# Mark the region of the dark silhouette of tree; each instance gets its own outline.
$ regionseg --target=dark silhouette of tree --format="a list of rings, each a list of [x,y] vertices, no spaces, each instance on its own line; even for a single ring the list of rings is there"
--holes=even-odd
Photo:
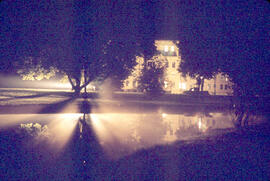
[[[217,23],[215,17],[212,17],[211,13],[215,12],[216,10],[215,4],[206,2],[195,2],[190,4],[186,3],[180,4],[179,17],[179,35],[178,37],[180,41],[178,45],[180,52],[182,61],[180,65],[178,70],[185,76],[187,75],[197,80],[198,87],[203,90],[204,79],[211,79],[218,71],[218,60],[217,56],[218,50],[217,50],[219,42],[218,37],[219,36],[215,30],[219,31]]]
[[[150,60],[146,61],[149,63],[146,65],[144,64],[143,68],[142,68],[138,83],[139,86],[138,87],[139,90],[145,92],[151,96],[155,97],[156,96],[162,95],[165,91],[163,89],[164,70],[165,66],[165,60],[160,59],[158,56],[156,56]]]
[[[256,96],[270,96],[269,75],[269,51],[266,50],[269,45],[269,36],[267,24],[267,14],[269,14],[269,3],[261,1],[255,3],[252,1],[245,1],[238,4],[232,1],[227,3],[213,2],[203,2],[188,4],[183,3],[180,7],[179,12],[179,29],[180,49],[183,61],[179,69],[186,74],[193,76],[202,76],[206,78],[210,77],[219,71],[229,75],[230,79],[234,84],[233,88],[235,96],[239,99],[236,106],[239,117],[237,118],[241,126],[243,119],[243,113],[249,114],[258,110],[258,104],[262,104],[261,107],[266,106],[266,101],[261,101]]]
[[[217,66],[216,66],[214,62],[208,60],[208,61],[204,59],[200,59],[192,58],[192,63],[191,61],[187,61],[187,59],[183,59],[182,63],[181,61],[178,71],[182,73],[183,76],[189,76],[196,79],[198,87],[200,91],[203,91],[204,85],[204,79],[210,79],[214,77],[218,71],[219,70]]]
[[[119,1],[109,2],[91,1],[87,2],[75,1],[68,2],[62,1],[56,2],[30,2],[26,5],[22,2],[17,2],[13,3],[9,2],[1,3],[1,9],[3,9],[1,16],[1,28],[1,32],[5,35],[3,40],[1,40],[1,64],[7,72],[25,69],[25,61],[31,59],[33,67],[35,65],[45,70],[50,70],[52,66],[60,73],[66,75],[76,93],[78,93],[92,81],[96,79],[102,80],[108,77],[115,81],[116,86],[120,87],[122,83],[136,64],[135,60],[137,55],[143,55],[151,58],[155,49],[153,34],[154,36],[153,26],[147,23],[152,21],[150,12],[147,14],[149,7],[143,3],[139,2],[133,3]]]

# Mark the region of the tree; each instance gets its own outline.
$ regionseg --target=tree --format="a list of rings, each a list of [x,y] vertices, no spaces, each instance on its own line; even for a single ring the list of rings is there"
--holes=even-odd
[[[138,83],[139,84],[138,89],[139,87],[139,90],[143,91],[152,96],[158,96],[164,93],[163,86],[164,73],[165,65],[165,60],[160,58],[159,56],[155,56],[151,59],[153,60],[149,60],[147,65],[144,64],[143,68],[141,71]]]
[[[236,121],[241,125],[249,119],[247,114],[251,114],[257,111],[261,104],[261,108],[266,106],[265,98],[258,98],[270,95],[269,72],[269,51],[266,50],[269,45],[269,35],[267,25],[267,15],[269,12],[269,5],[262,1],[255,3],[249,1],[245,1],[240,3],[230,2],[225,3],[213,2],[202,2],[194,4],[183,4],[179,10],[179,17],[181,20],[179,23],[179,30],[180,48],[183,61],[179,69],[189,75],[197,77],[202,76],[206,78],[210,77],[219,71],[227,74],[234,85],[233,89],[235,97],[239,99],[234,107],[238,115]]]
[[[198,87],[200,91],[203,91],[204,85],[204,79],[210,79],[214,77],[218,71],[219,70],[218,68],[213,61],[209,60],[207,61],[203,59],[190,58],[190,59],[185,56],[186,55],[185,53],[183,57],[182,55],[182,61],[179,66],[178,71],[182,73],[183,76],[189,76],[196,79]]]
[[[60,73],[67,76],[69,81],[76,93],[78,93],[92,81],[96,79],[104,79],[108,77],[113,79],[117,87],[121,86],[122,82],[128,75],[136,63],[135,59],[137,55],[152,56],[152,48],[155,41],[146,41],[145,38],[153,37],[150,30],[144,31],[143,25],[148,24],[143,22],[150,21],[149,17],[143,16],[145,6],[139,2],[134,3],[122,2],[102,2],[92,1],[88,2],[76,1],[66,2],[59,1],[55,2],[45,2],[41,3],[29,2],[28,6],[24,6],[23,2],[8,3],[2,3],[3,7],[11,7],[5,9],[2,14],[9,18],[3,18],[4,25],[8,25],[9,33],[0,31],[7,35],[7,41],[0,41],[4,44],[2,51],[6,57],[1,57],[1,63],[5,58],[11,65],[16,60],[16,69],[20,70],[24,68],[25,61],[31,60],[33,65],[37,65],[37,68],[48,71],[52,67]]]
[[[203,92],[204,83],[204,79],[212,79],[219,70],[218,61],[219,42],[218,37],[219,25],[214,17],[210,16],[210,13],[215,12],[216,7],[214,3],[208,2],[197,2],[195,3],[187,4],[185,3],[181,4],[178,14],[179,16],[179,25],[178,23],[179,34],[178,39],[181,41],[178,45],[180,51],[181,57],[181,62],[178,69],[184,76],[189,76],[196,79],[199,88]]]

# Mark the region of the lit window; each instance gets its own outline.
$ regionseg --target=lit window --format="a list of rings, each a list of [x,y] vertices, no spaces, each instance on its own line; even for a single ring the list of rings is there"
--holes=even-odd
[[[171,46],[171,52],[174,52],[175,48],[174,50],[174,46]]]
[[[211,88],[211,85],[209,83],[208,85],[208,90],[212,89]]]
[[[168,86],[168,82],[166,81],[164,81],[164,87],[167,88]]]
[[[186,83],[182,83],[182,89],[186,90]]]
[[[129,81],[126,81],[126,86],[130,85],[129,84]]]
[[[164,47],[164,51],[167,52],[169,51],[169,47],[167,45]]]

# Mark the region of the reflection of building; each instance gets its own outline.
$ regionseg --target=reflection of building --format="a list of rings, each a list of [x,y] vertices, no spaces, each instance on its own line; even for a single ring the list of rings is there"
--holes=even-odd
[[[156,43],[157,50],[161,53],[158,55],[158,59],[162,59],[165,64],[166,69],[165,70],[165,75],[163,85],[164,90],[169,93],[178,94],[182,93],[192,88],[196,87],[196,80],[189,77],[183,77],[181,73],[178,72],[178,68],[181,61],[181,57],[179,53],[179,50],[177,46],[177,42],[165,40],[157,40]],[[227,77],[219,73],[215,78],[209,80],[205,80],[204,85],[204,90],[208,92],[213,95],[227,95],[233,93],[231,88],[232,84],[229,82]],[[126,91],[136,91],[137,89],[140,72],[143,66],[143,58],[138,56],[137,61],[138,63],[131,75],[124,81],[124,85],[123,90]],[[148,62],[150,64],[154,62]]]

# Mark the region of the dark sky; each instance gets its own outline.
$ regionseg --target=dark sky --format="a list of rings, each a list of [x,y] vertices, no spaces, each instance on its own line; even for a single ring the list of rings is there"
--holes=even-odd
[[[160,1],[152,3],[150,10],[154,13],[153,20],[155,22],[157,39],[182,39],[186,36],[193,35],[209,38],[220,37],[225,35],[229,38],[234,37],[237,33],[237,37],[246,39],[246,37],[251,38],[262,36],[262,38],[267,38],[269,30],[269,4],[267,1],[259,0],[251,0],[235,1],[230,1]],[[27,26],[32,26],[32,29],[36,29],[34,33],[40,33],[47,31],[54,27],[55,10],[53,10],[50,1],[37,1],[29,3],[29,1],[1,1],[0,5],[1,11],[1,35],[6,36],[20,36],[15,34],[27,34],[27,32],[20,31],[20,27]],[[10,34],[15,27],[17,33]],[[73,13],[67,11],[65,13]],[[127,3],[122,6],[128,5]]]
[[[194,44],[199,44],[206,40],[213,44],[208,47],[214,48],[216,43],[231,46],[247,46],[260,46],[266,49],[267,42],[269,42],[269,2],[261,0],[253,0],[234,1],[160,1],[152,3],[147,2],[148,9],[153,15],[146,21],[151,22],[155,25],[154,35],[158,39],[177,39],[184,43],[191,42]],[[19,49],[26,49],[31,53],[36,54],[35,41],[40,44],[45,43],[48,39],[57,41],[68,31],[67,27],[58,25],[60,21],[65,21],[68,23],[76,19],[76,23],[83,26],[85,22],[80,22],[80,18],[75,18],[72,11],[65,11],[69,8],[64,8],[60,11],[61,7],[53,5],[52,1],[22,1],[1,1],[0,6],[0,57],[1,59],[9,54]],[[87,11],[87,2],[81,11]],[[123,6],[134,6],[129,3],[123,3]],[[58,0],[58,5],[65,1]],[[32,43],[26,44],[31,38]],[[83,17],[84,21],[88,18]],[[60,16],[59,12],[63,12]]]
[[[158,33],[165,38],[168,37],[176,38],[185,36],[187,34],[197,34],[201,36],[211,37],[212,36],[222,36],[224,32],[228,36],[232,36],[236,34],[243,36],[263,36],[269,33],[269,26],[270,4],[266,1],[261,0],[255,1],[250,0],[244,1],[198,1],[173,1],[171,2],[165,1],[159,4],[160,13],[156,23],[161,27]]]

